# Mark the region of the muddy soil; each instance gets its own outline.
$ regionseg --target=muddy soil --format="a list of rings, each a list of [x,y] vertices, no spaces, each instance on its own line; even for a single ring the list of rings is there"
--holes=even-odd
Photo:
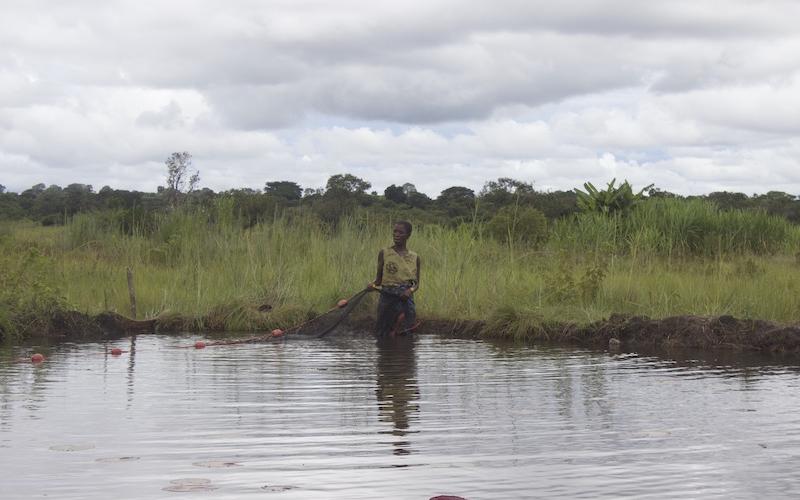
[[[785,325],[759,320],[743,320],[728,316],[708,317],[687,315],[656,319],[640,316],[613,314],[610,318],[585,325],[566,323],[547,323],[528,333],[528,339],[594,347],[627,348],[644,347],[667,348],[688,348],[711,349],[718,348],[755,350],[767,352],[800,353],[800,325]],[[430,331],[450,332],[455,335],[476,338],[487,334],[484,323],[480,321],[454,322],[450,321],[430,321],[423,324],[423,330]]]
[[[743,320],[728,316],[711,317],[693,316],[675,316],[662,319],[614,314],[610,318],[585,325],[566,323],[544,323],[526,334],[526,339],[595,347],[623,348],[650,347],[662,348],[739,349],[800,354],[800,325],[785,325],[759,320]],[[91,316],[82,313],[66,311],[55,314],[47,327],[38,332],[32,332],[33,336],[67,340],[92,340],[150,333],[174,333],[192,330],[191,325],[203,324],[194,319],[174,316],[137,321],[112,312]],[[424,318],[418,331],[421,334],[435,333],[467,338],[494,337],[493,332],[487,331],[485,322],[473,320],[461,321]],[[373,326],[372,319],[363,317],[347,321],[347,328],[371,331]]]

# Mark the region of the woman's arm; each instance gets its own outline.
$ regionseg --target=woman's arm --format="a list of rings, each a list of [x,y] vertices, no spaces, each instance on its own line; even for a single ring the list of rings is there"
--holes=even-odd
[[[416,265],[416,282],[414,286],[412,288],[412,292],[416,292],[419,288],[420,284],[420,277],[421,261],[419,256],[417,256]]]
[[[384,253],[382,248],[379,252],[377,262],[377,269],[375,281],[372,284],[375,286],[380,286],[382,282],[382,278],[384,263]]]

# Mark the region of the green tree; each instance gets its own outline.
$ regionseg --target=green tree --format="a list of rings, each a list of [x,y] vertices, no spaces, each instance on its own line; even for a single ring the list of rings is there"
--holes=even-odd
[[[407,195],[403,188],[393,184],[384,189],[384,194],[385,198],[393,202],[398,204],[402,204],[406,203],[407,199]]]
[[[532,205],[543,212],[548,219],[554,219],[576,213],[578,212],[577,199],[577,194],[573,191],[554,191],[550,192],[534,192],[529,197]]]
[[[652,187],[652,184],[644,188],[637,193],[633,192],[632,187],[627,180],[618,186],[615,186],[616,179],[612,179],[607,185],[606,190],[598,190],[592,183],[588,182],[584,183],[585,192],[576,188],[577,200],[578,206],[581,210],[589,212],[596,212],[607,214],[617,212],[626,213],[632,209],[637,203],[643,199],[643,193]]]
[[[66,200],[66,196],[63,189],[57,185],[50,185],[39,194],[35,199],[33,205],[33,212],[38,219],[45,225],[53,225],[63,222],[64,215],[67,213]]]
[[[2,192],[0,195],[0,220],[10,220],[19,219],[24,216],[24,212],[19,202],[19,195],[12,192]]]
[[[325,190],[321,197],[314,202],[313,207],[320,219],[334,226],[338,223],[340,218],[353,212],[358,203],[369,203],[368,196],[364,193],[372,186],[369,182],[350,174],[337,174],[328,179]]]
[[[167,169],[167,185],[165,191],[167,198],[173,206],[176,206],[182,198],[183,191],[191,192],[196,188],[200,180],[200,175],[198,170],[192,171],[192,154],[185,152],[175,152],[170,155],[165,162]]]
[[[475,207],[475,194],[473,190],[462,186],[453,186],[442,191],[436,200],[436,204],[447,213],[448,217],[456,219],[462,219],[470,217]]]
[[[95,196],[92,185],[73,183],[63,189],[65,211],[69,216],[80,212],[88,211],[95,207]]]
[[[414,208],[425,209],[429,208],[434,201],[424,193],[417,191],[408,194],[407,195],[406,203],[410,206]]]
[[[775,191],[771,191],[765,194],[755,196],[751,199],[755,207],[765,210],[769,214],[783,217],[793,222],[800,222],[800,203],[796,196],[783,192]]]
[[[371,183],[351,174],[336,174],[329,178],[326,185],[326,194],[330,193],[334,195],[348,194],[349,195],[358,195],[363,194],[371,187]]]
[[[724,192],[713,192],[705,196],[704,198],[715,203],[721,210],[744,209],[750,208],[754,205],[752,201],[745,193],[730,192],[722,191]]]
[[[480,206],[490,214],[496,213],[500,208],[508,205],[526,203],[534,191],[532,184],[506,177],[502,177],[494,181],[489,181],[485,183],[479,194]]]
[[[290,201],[300,200],[303,193],[302,188],[297,183],[289,181],[272,181],[265,184],[264,192],[267,194]]]

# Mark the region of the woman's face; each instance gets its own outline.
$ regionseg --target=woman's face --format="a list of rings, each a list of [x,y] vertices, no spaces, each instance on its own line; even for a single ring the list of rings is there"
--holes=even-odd
[[[393,242],[396,244],[404,244],[407,240],[409,236],[406,229],[405,225],[401,224],[395,224],[393,230]]]

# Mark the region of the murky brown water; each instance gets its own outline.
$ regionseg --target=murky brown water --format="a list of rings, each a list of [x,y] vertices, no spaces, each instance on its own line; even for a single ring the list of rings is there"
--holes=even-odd
[[[543,498],[790,498],[800,494],[800,371],[790,363],[732,355],[715,361],[611,354],[571,349],[508,347],[429,336],[379,345],[367,337],[338,333],[325,340],[289,339],[272,344],[186,349],[196,338],[148,336],[106,344],[63,345],[50,348],[45,364],[15,363],[11,359],[33,352],[18,347],[0,352],[0,498],[150,499],[155,498],[426,499],[441,493],[474,499]],[[103,352],[113,346],[129,351],[116,358]]]

